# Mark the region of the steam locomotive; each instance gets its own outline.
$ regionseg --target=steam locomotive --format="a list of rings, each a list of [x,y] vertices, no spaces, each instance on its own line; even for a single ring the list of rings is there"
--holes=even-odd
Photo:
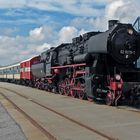
[[[140,99],[140,69],[137,61],[140,55],[140,34],[135,31],[131,24],[123,24],[116,20],[110,20],[109,23],[109,29],[104,32],[89,32],[72,39],[72,43],[64,43],[56,47],[53,47],[44,52],[39,56],[34,59],[31,59],[32,61],[28,67],[30,67],[30,71],[26,71],[26,67],[24,70],[24,66],[20,66],[20,82],[30,84],[36,87],[57,93],[63,94],[68,96],[77,97],[81,99],[88,99],[89,101],[98,100],[104,100],[107,105],[117,105],[119,100],[124,100],[128,99],[132,102],[137,102],[138,99]],[[23,77],[24,72],[26,76],[26,72],[30,72],[30,78]]]

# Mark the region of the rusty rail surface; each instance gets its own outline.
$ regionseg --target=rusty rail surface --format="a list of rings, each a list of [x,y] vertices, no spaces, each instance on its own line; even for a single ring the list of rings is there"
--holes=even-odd
[[[27,99],[32,102],[52,112],[72,122],[82,127],[87,129],[88,130],[101,136],[109,140],[118,140],[118,138],[116,138],[107,134],[106,134],[101,131],[86,125],[87,124],[83,124],[83,123],[76,120],[72,118],[70,118],[70,117],[63,114],[53,109],[42,104],[38,102],[33,99],[21,94],[21,93],[18,92],[7,88],[1,87],[0,88],[3,89],[7,90],[9,91],[17,95],[18,95],[23,98]],[[9,98],[2,93],[0,91],[0,95],[1,93],[5,98],[11,102],[12,102]],[[55,140],[56,138],[55,139],[51,134],[46,134],[49,135],[50,138],[51,136],[51,140]],[[16,106],[15,103],[11,103],[15,105],[13,106]],[[27,116],[29,115],[27,114],[23,111]],[[33,120],[32,117],[31,119]],[[43,130],[44,132],[44,127]],[[48,133],[48,131],[46,132]],[[20,111],[20,108],[19,109]]]

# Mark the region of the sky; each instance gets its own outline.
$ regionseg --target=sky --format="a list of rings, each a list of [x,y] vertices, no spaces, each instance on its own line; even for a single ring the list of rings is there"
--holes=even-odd
[[[103,31],[107,30],[107,26],[108,20],[113,19],[117,19],[125,23],[133,23],[140,14],[140,0],[13,0],[15,1],[9,0],[0,0],[0,65],[7,65],[18,62],[31,57],[35,55],[40,55],[44,51],[51,47],[55,47],[62,43],[71,42],[72,38],[80,35],[89,31]]]

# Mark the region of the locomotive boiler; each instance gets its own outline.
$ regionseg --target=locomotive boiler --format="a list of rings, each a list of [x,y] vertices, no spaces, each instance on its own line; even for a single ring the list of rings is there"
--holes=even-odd
[[[49,49],[41,54],[41,58],[39,63],[32,65],[32,72],[35,78],[36,79],[40,79],[39,86],[48,90],[51,90],[55,92],[59,92],[61,94],[70,95],[82,99],[86,98],[91,101],[96,100],[105,100],[108,105],[116,104],[120,98],[127,98],[124,93],[128,93],[129,97],[133,95],[132,89],[136,89],[140,78],[139,69],[137,66],[137,60],[140,55],[140,35],[134,29],[131,24],[126,24],[120,23],[116,20],[111,20],[113,21],[109,21],[109,29],[105,32],[90,32],[80,36],[72,39],[72,43],[68,43],[62,44],[54,48]]]

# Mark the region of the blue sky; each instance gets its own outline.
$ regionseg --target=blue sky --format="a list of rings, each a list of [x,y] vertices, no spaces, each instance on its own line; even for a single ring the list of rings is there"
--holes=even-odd
[[[38,54],[51,47],[54,46],[54,47],[64,42],[71,42],[72,38],[88,31],[97,31],[101,30],[103,31],[107,29],[107,21],[110,19],[118,19],[122,22],[133,23],[137,16],[140,16],[140,12],[139,9],[140,5],[140,1],[136,0],[68,0],[70,1],[62,0],[16,0],[12,1],[6,0],[0,0],[0,65],[5,65],[17,62],[31,57]]]
[[[50,24],[55,27],[56,25],[56,30],[58,30],[62,27],[70,22],[70,20],[74,18],[75,16],[71,14],[67,13],[59,12],[47,11],[34,8],[26,7],[22,8],[18,8],[6,9],[0,9],[0,29],[5,31],[7,29],[13,29],[13,32],[9,35],[14,36],[19,35],[26,36],[28,35],[30,30],[43,25]],[[0,34],[4,35],[4,32],[1,32]]]

